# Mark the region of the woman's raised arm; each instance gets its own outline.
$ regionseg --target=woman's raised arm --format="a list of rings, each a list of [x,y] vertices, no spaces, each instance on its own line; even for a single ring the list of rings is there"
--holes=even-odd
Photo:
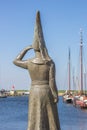
[[[32,45],[29,46],[23,49],[15,59],[13,62],[16,66],[23,67],[21,68],[27,69],[27,66],[28,60],[22,60],[25,55],[26,54],[28,50],[32,49]]]

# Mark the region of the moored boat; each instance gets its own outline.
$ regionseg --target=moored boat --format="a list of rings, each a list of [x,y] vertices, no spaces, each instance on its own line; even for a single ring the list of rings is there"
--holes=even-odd
[[[70,103],[74,102],[73,101],[73,96],[71,90],[71,72],[70,59],[70,50],[69,48],[69,52],[68,63],[68,91],[67,89],[63,96],[63,102]]]
[[[6,98],[7,96],[5,92],[5,90],[1,90],[0,93],[0,98]]]
[[[84,85],[85,87],[86,90],[86,73],[85,71],[84,79],[83,81],[83,42],[82,33],[82,29],[81,31],[80,34],[81,32],[80,45],[80,91],[78,95],[74,97],[73,104],[73,105],[78,106],[81,108],[87,108],[87,97],[85,92],[84,94],[83,87]],[[84,84],[83,83],[84,80]]]
[[[83,95],[81,96],[80,96],[75,100],[74,101],[74,105],[81,108],[87,108],[87,96]]]
[[[66,92],[63,96],[63,101],[67,103],[72,103],[73,101],[73,97],[72,92],[68,92],[70,93]]]

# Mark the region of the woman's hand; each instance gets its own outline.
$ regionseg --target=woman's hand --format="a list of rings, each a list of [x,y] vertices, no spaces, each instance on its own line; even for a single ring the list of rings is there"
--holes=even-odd
[[[57,97],[55,98],[54,99],[54,103],[57,103],[59,100],[59,98]]]

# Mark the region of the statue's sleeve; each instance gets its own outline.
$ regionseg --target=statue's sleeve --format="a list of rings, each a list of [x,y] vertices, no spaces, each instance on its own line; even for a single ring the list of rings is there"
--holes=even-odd
[[[28,69],[28,64],[29,60],[23,60],[23,58],[27,52],[28,51],[31,49],[33,49],[31,44],[30,46],[29,44],[29,46],[23,49],[18,55],[13,62],[14,64],[25,69]]]
[[[58,93],[55,79],[55,64],[52,62],[50,66],[49,77],[49,83],[52,94],[54,98],[58,98]]]
[[[14,64],[25,69],[27,69],[27,66],[28,60],[22,60],[27,51],[27,49],[24,49],[24,50],[20,52],[13,62]]]

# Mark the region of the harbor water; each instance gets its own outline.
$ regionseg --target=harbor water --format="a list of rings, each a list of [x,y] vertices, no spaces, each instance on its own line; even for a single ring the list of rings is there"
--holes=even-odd
[[[28,96],[19,96],[15,97],[10,97],[4,98],[0,98],[0,130],[27,130],[28,114]],[[60,122],[61,128],[61,130],[87,130],[87,109],[85,109],[75,108],[73,105],[64,103],[63,104],[62,97],[59,97],[58,109]]]

